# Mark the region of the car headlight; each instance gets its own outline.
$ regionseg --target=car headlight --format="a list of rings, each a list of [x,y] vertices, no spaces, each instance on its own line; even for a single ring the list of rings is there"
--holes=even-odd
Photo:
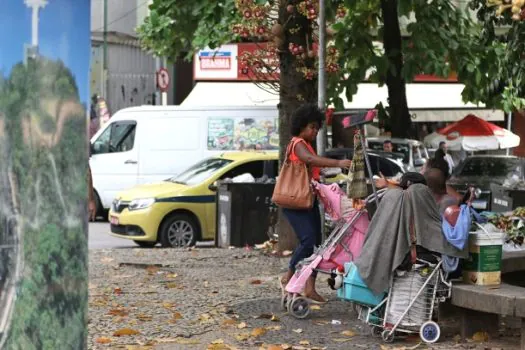
[[[131,210],[136,210],[145,209],[151,206],[155,203],[155,198],[146,198],[142,199],[136,199],[131,201],[128,207],[128,210],[133,211]]]

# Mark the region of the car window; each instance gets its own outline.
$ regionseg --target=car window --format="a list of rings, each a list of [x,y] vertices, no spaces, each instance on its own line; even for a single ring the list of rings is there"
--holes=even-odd
[[[499,177],[505,177],[509,174],[515,172],[520,173],[519,160],[515,158],[500,158],[480,157],[478,158],[471,158],[467,159],[455,170],[454,175],[459,176],[476,176]]]
[[[397,143],[393,143],[393,152],[395,153],[399,153],[403,154],[403,163],[404,163],[408,164],[410,157],[410,149],[408,144]],[[374,150],[379,151],[383,151],[383,141],[367,141],[368,143],[368,148]]]
[[[94,143],[94,154],[115,153],[124,152],[132,150],[134,146],[136,123],[128,121],[122,122],[114,122],[104,131]]]
[[[234,178],[235,177],[247,173],[251,174],[255,179],[263,177],[264,171],[265,166],[264,161],[260,160],[261,161],[253,161],[249,162],[239,165],[234,168],[230,170],[220,177],[220,179]]]
[[[279,164],[278,160],[273,160],[269,161],[266,161],[264,164],[265,168],[264,169],[264,174],[271,178],[275,178],[278,176],[279,170]]]
[[[168,180],[177,183],[184,184],[189,186],[193,186],[198,184],[206,180],[211,177],[217,172],[233,162],[231,160],[220,158],[208,158],[196,164],[180,174]]]

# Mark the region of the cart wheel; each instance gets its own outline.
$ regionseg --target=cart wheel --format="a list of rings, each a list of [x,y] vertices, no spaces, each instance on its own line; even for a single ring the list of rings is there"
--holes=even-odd
[[[293,298],[288,304],[288,312],[292,314],[295,318],[302,319],[306,318],[309,315],[310,309],[308,301],[305,298],[301,297],[296,297],[298,298]]]
[[[373,337],[380,338],[382,337],[382,331],[383,331],[381,327],[377,326],[372,326],[370,329],[371,334]]]
[[[420,331],[420,337],[422,341],[429,344],[434,343],[438,341],[440,337],[440,328],[438,324],[436,322],[432,321],[427,321],[421,326]]]
[[[382,338],[384,342],[388,343],[392,343],[394,340],[394,332],[389,330],[384,330],[381,335]]]
[[[283,293],[281,299],[281,307],[285,310],[287,310],[288,306],[288,293]]]

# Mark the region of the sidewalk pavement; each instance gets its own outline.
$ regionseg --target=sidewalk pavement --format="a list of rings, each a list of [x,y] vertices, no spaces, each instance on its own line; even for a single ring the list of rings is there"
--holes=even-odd
[[[369,327],[357,320],[350,304],[336,299],[334,292],[327,287],[325,276],[318,276],[318,289],[330,302],[313,311],[305,320],[297,320],[280,308],[280,291],[277,278],[286,270],[288,259],[269,256],[255,250],[234,249],[198,248],[194,249],[118,249],[90,250],[89,269],[89,326],[88,349],[125,349],[134,350],[157,349],[165,350],[174,349],[380,349],[518,349],[519,334],[513,329],[505,329],[502,337],[484,343],[473,341],[462,344],[456,341],[459,327],[451,321],[442,324],[442,339],[439,344],[431,346],[420,344],[418,336],[388,344],[370,335]]]

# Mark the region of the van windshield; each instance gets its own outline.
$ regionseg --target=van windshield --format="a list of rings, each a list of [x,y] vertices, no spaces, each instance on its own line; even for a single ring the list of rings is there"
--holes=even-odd
[[[208,158],[194,165],[185,171],[178,175],[173,177],[168,180],[172,182],[185,185],[192,186],[196,185],[204,181],[214,175],[216,172],[225,167],[233,161],[231,160],[219,158]]]

